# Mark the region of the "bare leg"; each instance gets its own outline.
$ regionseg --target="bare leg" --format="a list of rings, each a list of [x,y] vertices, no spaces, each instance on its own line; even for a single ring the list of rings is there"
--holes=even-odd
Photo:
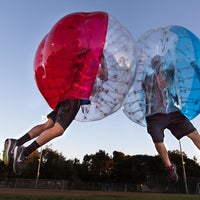
[[[54,123],[52,119],[48,119],[47,122],[44,123],[36,126],[31,129],[28,133],[31,139],[32,139],[38,136],[44,131],[48,129],[53,127],[54,125]]]
[[[170,161],[168,154],[168,153],[165,146],[163,142],[157,142],[159,143],[155,143],[155,147],[161,158],[166,167],[170,167],[172,164]]]
[[[199,131],[194,130],[196,131],[194,131],[191,133],[187,135],[193,142],[198,149],[200,149],[200,136],[198,132]]]
[[[52,127],[43,131],[36,140],[37,143],[39,143],[37,144],[41,146],[45,144],[51,140],[59,136],[60,136],[64,133],[64,129],[62,127],[59,123],[54,123],[56,124]]]
[[[155,146],[162,160],[166,167],[168,175],[169,180],[174,183],[176,183],[178,180],[178,176],[176,170],[176,165],[173,163],[171,163],[169,158],[168,153],[165,146],[163,142],[158,142],[160,143],[155,143]]]

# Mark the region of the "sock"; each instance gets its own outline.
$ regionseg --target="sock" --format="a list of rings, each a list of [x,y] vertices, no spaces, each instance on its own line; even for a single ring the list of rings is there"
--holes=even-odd
[[[31,139],[29,134],[27,132],[26,134],[22,136],[22,137],[17,140],[17,142],[16,146],[21,146],[22,145]]]
[[[38,148],[41,146],[35,141],[33,142],[28,146],[25,148],[24,152],[24,156],[27,157],[28,156]]]

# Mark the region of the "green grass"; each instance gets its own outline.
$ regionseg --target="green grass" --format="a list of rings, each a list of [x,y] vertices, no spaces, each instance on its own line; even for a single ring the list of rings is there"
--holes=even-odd
[[[200,195],[191,195],[179,194],[147,193],[133,193],[127,192],[129,193],[123,192],[118,193],[116,192],[104,192],[80,191],[69,191],[47,190],[32,190],[26,189],[28,190],[22,189],[24,190],[16,189],[8,189],[4,190],[0,189],[0,200],[198,200],[200,199]]]

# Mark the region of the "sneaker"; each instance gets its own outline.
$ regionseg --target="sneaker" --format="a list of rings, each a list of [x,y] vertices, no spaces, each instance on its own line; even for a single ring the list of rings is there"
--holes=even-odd
[[[12,139],[6,139],[4,144],[3,157],[4,164],[7,166],[10,164],[11,164],[11,162],[13,159],[14,148],[16,147],[17,141],[18,140]]]
[[[176,170],[176,166],[173,162],[172,165],[169,167],[167,167],[168,179],[169,177],[170,182],[174,183],[178,182],[178,176]]]
[[[26,156],[25,158],[24,153],[25,147],[20,146],[16,146],[14,150],[13,163],[13,171],[16,173],[14,174],[21,175],[23,164],[26,159]]]

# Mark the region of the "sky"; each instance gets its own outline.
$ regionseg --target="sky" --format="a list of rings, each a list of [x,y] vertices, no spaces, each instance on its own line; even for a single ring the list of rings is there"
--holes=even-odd
[[[2,156],[3,145],[6,138],[18,138],[28,131],[36,124],[43,122],[43,116],[52,111],[40,93],[35,83],[33,67],[33,62],[36,50],[41,40],[58,20],[66,15],[75,12],[81,12],[104,11],[115,17],[119,22],[129,30],[135,39],[148,30],[169,25],[179,25],[185,27],[200,37],[200,11],[200,0],[95,0],[19,0],[15,1],[11,0],[0,0],[0,77],[0,91],[1,95],[0,102],[0,151]],[[86,154],[94,154],[100,150],[102,150],[112,156],[113,151],[119,151],[127,155],[145,154],[150,155],[157,155],[152,141],[145,128],[129,120],[121,109],[113,114],[99,121],[87,122],[82,122],[74,121],[61,137],[56,138],[43,147],[48,146],[64,155],[68,159],[78,158],[81,161]],[[186,136],[181,140],[182,148],[189,158],[196,157],[200,163],[200,152]],[[179,145],[179,141],[172,136],[169,131],[165,131],[165,143],[168,150],[180,150]],[[200,131],[199,115],[192,122],[196,128]]]

